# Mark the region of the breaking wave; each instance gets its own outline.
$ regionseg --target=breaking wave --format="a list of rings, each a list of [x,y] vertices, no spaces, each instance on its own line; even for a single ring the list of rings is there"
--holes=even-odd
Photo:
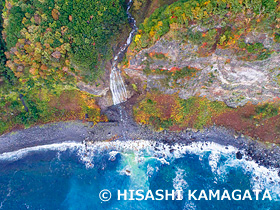
[[[81,143],[71,142],[67,142],[26,148],[16,151],[0,154],[0,161],[14,161],[26,157],[31,153],[38,152],[57,151],[58,156],[62,152],[68,151],[77,154],[81,162],[83,162],[88,168],[95,167],[94,157],[104,152],[109,154],[108,160],[113,161],[115,160],[117,154],[122,154],[128,156],[133,154],[132,160],[119,171],[123,174],[133,175],[133,165],[137,165],[147,162],[151,159],[155,159],[161,164],[169,164],[175,160],[183,157],[187,154],[198,155],[200,160],[207,158],[210,169],[217,179],[226,179],[227,175],[232,168],[238,169],[239,168],[243,170],[244,174],[250,173],[252,177],[251,180],[252,189],[263,189],[268,188],[277,194],[280,190],[280,178],[278,175],[278,170],[273,168],[268,168],[259,165],[248,157],[245,156],[242,160],[238,160],[235,155],[238,150],[232,146],[224,146],[211,142],[196,142],[188,145],[180,144],[169,145],[153,141],[141,140],[137,141],[125,141],[103,142],[98,142],[90,143],[86,145]],[[187,176],[183,169],[177,168],[176,172],[176,176],[173,181],[174,189],[184,189],[187,187],[187,183],[185,179]],[[142,176],[152,176],[154,172],[157,168],[147,164],[146,166],[146,173]]]

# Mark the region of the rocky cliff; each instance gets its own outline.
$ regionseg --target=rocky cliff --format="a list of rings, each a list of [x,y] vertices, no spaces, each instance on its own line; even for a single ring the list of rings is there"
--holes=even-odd
[[[273,38],[267,36],[267,34],[251,33],[245,37],[245,44],[252,44],[256,42],[263,44],[264,48],[274,52],[268,58],[261,60],[246,60],[242,58],[232,49],[223,49],[217,48],[211,55],[202,57],[198,55],[199,46],[188,43],[186,44],[176,40],[168,39],[164,36],[152,46],[142,50],[131,58],[129,67],[124,69],[127,74],[133,78],[137,77],[141,78],[143,83],[146,84],[148,89],[156,88],[161,91],[168,94],[178,93],[181,98],[186,99],[194,95],[204,96],[211,100],[224,101],[228,106],[235,107],[245,105],[249,100],[254,104],[262,102],[274,100],[280,96],[279,81],[280,70],[279,66],[280,60],[280,44],[273,41]],[[151,73],[148,75],[144,73],[146,69],[169,71],[179,71],[185,67],[197,69],[195,76],[189,77],[182,77],[175,80],[171,79],[168,83],[163,82],[169,76],[159,73]],[[162,55],[161,57],[156,55]]]
[[[280,107],[279,103],[280,89],[280,18],[279,14],[280,4],[272,0],[256,2],[235,1],[231,0],[219,1],[192,1],[182,0],[169,5],[163,6],[156,10],[139,25],[139,31],[129,49],[124,60],[122,68],[126,75],[126,83],[131,92],[141,95],[134,106],[133,113],[137,123],[150,125],[160,130],[164,129],[179,130],[190,128],[199,129],[215,125],[226,127],[258,139],[276,143],[280,143]]]

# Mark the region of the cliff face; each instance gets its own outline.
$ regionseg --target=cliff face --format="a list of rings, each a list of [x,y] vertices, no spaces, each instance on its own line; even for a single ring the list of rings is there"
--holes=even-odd
[[[251,56],[245,57],[231,48],[217,48],[208,55],[201,56],[198,46],[191,43],[184,43],[180,40],[172,39],[168,35],[164,36],[152,46],[133,55],[128,52],[129,64],[124,70],[131,79],[139,88],[144,90],[145,98],[134,106],[134,115],[137,122],[141,124],[148,124],[153,126],[157,129],[181,130],[187,128],[195,128],[199,129],[215,125],[229,128],[260,140],[276,143],[280,143],[280,118],[279,111],[280,81],[279,77],[280,73],[280,45],[265,33],[249,33],[244,39],[246,44],[260,43],[266,51],[273,52],[264,58],[257,59]]]
[[[148,89],[156,88],[167,94],[178,93],[181,98],[186,99],[194,95],[205,96],[211,100],[224,101],[228,106],[235,107],[245,105],[249,100],[254,104],[272,100],[280,96],[279,78],[280,72],[279,64],[280,62],[280,44],[273,41],[273,38],[269,37],[264,33],[250,33],[244,38],[246,44],[257,43],[261,43],[266,50],[274,52],[266,58],[261,60],[250,60],[250,56],[245,59],[236,53],[234,49],[229,49],[216,48],[209,56],[199,56],[199,46],[195,45],[190,42],[186,44],[176,40],[170,39],[166,36],[163,37],[152,46],[147,49],[144,49],[130,58],[129,67],[124,69],[129,76],[142,78],[142,83],[147,85]],[[196,69],[195,75],[173,79],[172,76],[168,82],[164,82],[168,76],[161,73],[154,72],[151,70],[176,71],[180,71],[187,67]],[[148,75],[144,73],[148,70]]]
[[[279,65],[280,53],[279,34],[279,18],[274,19],[265,13],[278,11],[280,7],[276,4],[269,7],[265,5],[260,5],[260,12],[251,9],[259,5],[238,3],[228,0],[226,6],[214,1],[203,1],[198,4],[186,1],[164,0],[135,0],[132,7],[132,14],[136,19],[139,26],[139,32],[135,37],[126,57],[130,64],[123,66],[124,72],[131,78],[126,78],[126,86],[130,97],[137,91],[145,89],[149,90],[156,89],[168,94],[178,93],[182,99],[187,99],[193,96],[204,96],[213,101],[217,100],[225,102],[228,106],[233,107],[243,106],[249,101],[256,104],[273,100],[278,98],[280,94],[279,90],[280,76]],[[107,74],[102,82],[98,82],[98,86],[87,86],[79,83],[78,88],[102,97],[97,102],[103,108],[109,107],[112,103]],[[178,76],[171,76],[177,72],[183,72]],[[201,17],[200,10],[205,12]],[[132,84],[138,86],[136,89]]]
[[[155,11],[139,25],[139,30],[127,53],[123,66],[124,72],[129,76],[126,81],[129,87],[131,83],[135,90],[143,94],[133,108],[134,117],[137,123],[150,125],[159,130],[165,129],[178,130],[189,128],[201,129],[215,125],[229,128],[247,135],[264,141],[276,143],[280,142],[280,58],[280,3],[272,0],[254,2],[227,0],[222,1],[212,0],[191,1],[181,0],[170,5],[161,7]]]

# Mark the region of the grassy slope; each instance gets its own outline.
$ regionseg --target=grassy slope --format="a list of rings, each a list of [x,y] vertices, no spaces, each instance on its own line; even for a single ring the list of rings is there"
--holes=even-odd
[[[234,129],[247,135],[266,141],[280,144],[280,102],[278,101],[256,105],[253,105],[249,103],[243,107],[233,108],[227,107],[226,103],[215,101],[211,101],[205,98],[199,97],[192,97],[186,100],[180,98],[176,95],[170,95],[162,94],[159,92],[150,92],[138,104],[134,106],[134,113],[135,119],[138,123],[150,125],[158,130],[167,129],[175,131],[182,130],[188,128],[202,129],[202,128],[216,125]]]

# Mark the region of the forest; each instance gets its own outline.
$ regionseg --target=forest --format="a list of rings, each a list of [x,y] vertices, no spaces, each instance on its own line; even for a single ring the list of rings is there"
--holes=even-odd
[[[208,56],[217,48],[228,48],[235,49],[241,59],[260,60],[267,58],[274,52],[269,51],[260,43],[254,43],[249,45],[244,43],[244,36],[251,31],[255,31],[264,32],[273,37],[276,42],[280,43],[280,3],[276,0],[198,0],[194,1],[180,0],[172,4],[163,6],[155,10],[151,16],[147,17],[139,27],[139,32],[135,37],[130,49],[132,53],[139,52],[141,49],[149,47],[165,35],[169,38],[176,39],[186,43],[191,42],[199,47],[198,56]]]
[[[120,26],[126,23],[125,3],[124,0],[117,1],[109,0],[96,1],[98,0],[86,1],[77,0],[73,1],[63,1],[65,0],[56,1],[50,0],[46,1],[32,0],[30,1],[13,1],[6,3],[7,7],[3,10],[4,24],[4,35],[7,46],[7,51],[6,55],[9,59],[8,64],[18,78],[25,79],[33,78],[39,80],[64,80],[63,75],[65,71],[73,72],[86,80],[95,80],[102,69],[102,60],[110,58],[112,50],[109,44],[114,35],[118,34]]]
[[[95,104],[94,96],[78,90],[76,86],[77,81],[94,82],[103,74],[105,65],[113,56],[112,44],[115,44],[123,28],[127,26],[126,4],[124,0],[76,0],[72,1],[66,0],[10,0],[1,2],[2,9],[1,28],[2,35],[0,40],[1,48],[1,74],[0,78],[1,92],[0,111],[1,115],[0,128],[0,133],[16,127],[29,126],[35,123],[44,123],[57,120],[78,119],[84,119],[85,115],[90,119],[96,122],[101,118],[99,109]]]

